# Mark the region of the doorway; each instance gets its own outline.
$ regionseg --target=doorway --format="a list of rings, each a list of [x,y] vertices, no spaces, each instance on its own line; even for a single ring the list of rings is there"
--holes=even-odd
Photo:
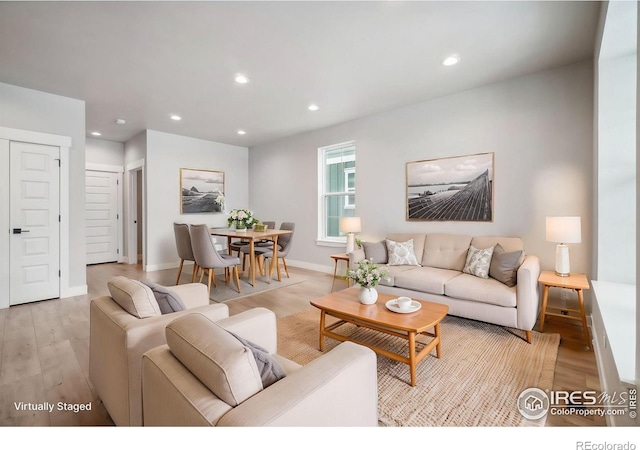
[[[126,209],[127,213],[125,230],[127,246],[126,253],[126,259],[129,264],[141,264],[144,268],[145,260],[145,228],[144,223],[145,219],[144,210],[145,197],[144,188],[145,183],[144,180],[145,175],[144,170],[144,160],[141,160],[127,165],[127,187],[128,191],[126,198],[128,203]]]

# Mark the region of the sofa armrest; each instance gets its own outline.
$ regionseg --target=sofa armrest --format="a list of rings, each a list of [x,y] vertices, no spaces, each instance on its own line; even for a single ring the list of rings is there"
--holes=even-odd
[[[363,249],[359,248],[357,249],[356,249],[352,252],[348,253],[349,259],[349,269],[352,270],[356,270],[357,268],[357,263],[365,259],[365,253]]]
[[[276,315],[271,311],[265,308],[259,307],[242,312],[221,320],[217,321],[218,325],[264,348],[271,354],[277,353],[277,324]]]
[[[195,307],[207,305],[210,303],[208,289],[206,285],[201,283],[190,283],[186,284],[173,286],[166,286],[169,290],[174,292],[181,298],[187,309],[195,308]]]
[[[539,287],[538,280],[541,270],[538,256],[527,255],[524,261],[517,271],[517,289],[516,293],[517,297],[517,325],[519,329],[526,330],[532,330],[536,322],[539,311]]]
[[[376,356],[373,351],[363,346],[349,342],[345,342],[242,403],[227,413],[217,422],[217,426],[377,426],[377,407],[378,401]]]

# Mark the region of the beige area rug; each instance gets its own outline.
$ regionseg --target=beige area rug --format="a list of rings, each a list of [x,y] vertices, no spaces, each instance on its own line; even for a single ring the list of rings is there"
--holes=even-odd
[[[544,390],[552,388],[560,335],[533,332],[532,344],[528,344],[518,335],[508,329],[480,322],[447,316],[441,324],[441,359],[429,355],[417,365],[417,386],[412,388],[408,383],[410,378],[408,365],[378,355],[379,423],[386,426],[412,426],[416,427],[437,426],[543,426],[545,418],[534,421],[523,418],[516,408],[517,397],[525,388],[536,387]],[[278,319],[278,353],[300,364],[304,365],[323,354],[318,349],[320,312],[314,309]],[[405,340],[345,324],[336,331],[341,334],[357,333],[358,337],[385,348],[402,349],[407,353]],[[329,351],[340,342],[325,337],[325,351]],[[419,338],[427,343],[428,337]]]
[[[211,286],[210,300],[219,303],[237,299],[272,290],[299,283],[304,282],[306,278],[294,274],[290,272],[290,279],[282,271],[281,281],[277,280],[275,274],[273,279],[268,284],[268,277],[264,276],[256,276],[256,286],[251,285],[246,276],[241,276],[240,281],[240,293],[238,293],[235,282],[232,278],[227,286],[225,283],[223,272],[216,275],[216,279],[217,287]],[[206,275],[202,282],[206,283]]]

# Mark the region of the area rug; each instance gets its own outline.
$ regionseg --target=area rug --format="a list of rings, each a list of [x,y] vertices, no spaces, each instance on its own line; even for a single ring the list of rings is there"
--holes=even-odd
[[[216,274],[216,279],[217,287],[211,286],[210,301],[219,303],[241,298],[303,282],[307,279],[299,275],[296,275],[290,272],[290,279],[283,272],[280,282],[274,277],[269,284],[267,276],[257,276],[255,286],[251,286],[246,276],[240,277],[240,293],[238,293],[236,283],[232,278],[227,286],[225,283],[224,274]],[[202,281],[206,283],[206,278]]]
[[[411,387],[408,383],[410,378],[408,365],[377,355],[379,400],[378,405],[379,423],[385,426],[409,426],[413,427],[442,426],[470,427],[475,426],[543,426],[546,419],[528,420],[521,416],[516,406],[518,396],[525,388],[536,387],[544,390],[552,388],[560,335],[532,332],[532,344],[528,344],[517,334],[522,332],[471,320],[448,316],[441,322],[441,359],[435,358],[435,350],[417,365],[417,386]],[[278,319],[278,353],[302,365],[322,355],[318,349],[320,312],[314,309]],[[341,334],[357,333],[358,337],[378,346],[407,353],[405,340],[345,324],[336,331]],[[329,351],[340,342],[325,337],[325,351]]]

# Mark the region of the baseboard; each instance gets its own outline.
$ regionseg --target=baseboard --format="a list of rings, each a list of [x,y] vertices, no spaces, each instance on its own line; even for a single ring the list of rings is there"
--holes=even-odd
[[[303,261],[291,260],[287,258],[286,261],[288,266],[296,267],[320,272],[325,273],[332,275],[333,273],[333,266],[327,266],[305,262]]]
[[[179,260],[178,262],[166,263],[153,265],[149,265],[145,266],[145,272],[150,272],[169,269],[177,269],[179,266]],[[183,267],[183,268],[192,266],[194,262],[185,261]]]
[[[78,296],[87,294],[88,292],[88,288],[86,284],[85,285],[68,287],[61,291],[60,299],[61,298],[66,298]]]

